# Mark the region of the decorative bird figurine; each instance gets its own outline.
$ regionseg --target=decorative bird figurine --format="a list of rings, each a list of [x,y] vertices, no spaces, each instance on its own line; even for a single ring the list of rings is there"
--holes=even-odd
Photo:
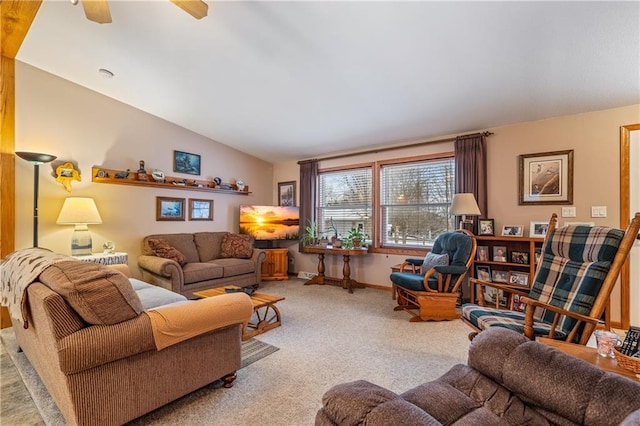
[[[126,169],[126,171],[122,171],[115,174],[115,178],[121,179],[125,179],[128,177],[130,169]]]

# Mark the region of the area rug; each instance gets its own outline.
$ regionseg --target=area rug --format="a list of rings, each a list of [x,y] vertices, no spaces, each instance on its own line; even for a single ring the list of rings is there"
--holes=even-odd
[[[23,352],[18,352],[18,346],[12,328],[5,328],[0,331],[0,337],[7,354],[12,361],[22,379],[45,423],[50,426],[62,426],[66,424],[64,418],[42,382]],[[241,343],[241,369],[279,350],[278,347],[268,344],[254,338],[248,340]],[[213,383],[207,387],[218,388],[222,383]]]

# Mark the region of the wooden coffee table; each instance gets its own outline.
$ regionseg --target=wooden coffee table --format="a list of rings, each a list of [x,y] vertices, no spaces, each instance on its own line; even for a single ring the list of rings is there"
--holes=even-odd
[[[243,327],[242,336],[242,340],[246,340],[281,325],[281,313],[275,305],[278,301],[285,300],[285,297],[255,292],[249,297],[252,299],[254,313],[251,319]],[[241,287],[230,285],[192,293],[197,297],[203,298],[219,296],[226,293],[225,288],[238,289]]]

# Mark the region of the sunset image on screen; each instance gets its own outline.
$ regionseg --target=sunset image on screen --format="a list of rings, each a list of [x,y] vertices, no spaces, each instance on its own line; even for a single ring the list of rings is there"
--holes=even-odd
[[[299,227],[299,207],[262,206],[250,205],[241,205],[239,222],[240,228],[240,233],[251,235],[257,240],[293,240],[298,239]]]

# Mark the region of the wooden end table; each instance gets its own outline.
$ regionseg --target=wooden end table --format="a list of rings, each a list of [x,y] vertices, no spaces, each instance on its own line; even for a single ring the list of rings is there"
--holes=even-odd
[[[307,246],[302,250],[307,253],[314,253],[318,254],[318,275],[307,281],[304,285],[308,285],[317,284],[321,285],[328,284],[341,286],[345,289],[348,289],[349,293],[353,293],[353,288],[364,288],[365,286],[350,277],[350,256],[364,256],[368,254],[368,249],[353,249],[331,248],[327,248],[319,246]],[[343,255],[343,278],[341,279],[328,277],[324,276],[325,268],[324,260],[325,254],[334,255]]]
[[[243,341],[277,327],[281,326],[281,313],[275,305],[278,301],[285,300],[285,297],[255,292],[249,296],[252,300],[254,313],[251,319],[243,326],[242,337]],[[202,298],[219,296],[226,294],[225,288],[238,289],[241,287],[231,285],[195,292],[194,296]]]
[[[544,337],[539,337],[537,341],[546,345],[556,348],[565,353],[585,361],[605,371],[615,373],[626,377],[637,382],[640,382],[640,376],[631,371],[619,366],[614,358],[603,357],[597,354],[597,349],[580,345],[552,339]]]

